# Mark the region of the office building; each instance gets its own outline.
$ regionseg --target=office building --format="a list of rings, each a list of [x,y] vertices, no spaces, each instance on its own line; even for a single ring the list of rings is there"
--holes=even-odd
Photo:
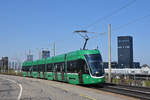
[[[121,68],[133,68],[133,38],[130,36],[119,36],[118,39],[118,67]]]
[[[28,54],[27,56],[27,60],[25,61],[33,61],[33,55],[32,54]]]
[[[8,70],[8,57],[2,57],[2,59],[0,61],[0,68],[1,72],[7,72]]]
[[[133,68],[142,68],[140,66],[140,62],[133,62]]]
[[[41,52],[41,56],[42,58],[46,58],[50,57],[50,51],[48,50],[42,50]]]

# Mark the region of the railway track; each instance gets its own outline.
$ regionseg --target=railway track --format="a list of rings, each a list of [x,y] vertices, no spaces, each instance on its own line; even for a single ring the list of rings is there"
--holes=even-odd
[[[115,93],[123,95],[125,95],[141,99],[142,100],[150,100],[150,88],[146,87],[131,86],[125,85],[120,85],[114,84],[106,83],[102,85],[81,85],[79,86],[89,87],[87,88],[92,88],[104,91]]]
[[[120,94],[129,96],[141,99],[142,100],[150,100],[150,88],[143,87],[131,86],[122,85],[108,84],[104,84],[104,86],[105,87],[101,88],[102,87],[96,88],[97,86],[93,88],[95,88],[101,90],[110,92]]]

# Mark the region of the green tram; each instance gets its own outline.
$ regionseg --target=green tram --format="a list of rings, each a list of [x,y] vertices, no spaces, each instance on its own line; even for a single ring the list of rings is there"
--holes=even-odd
[[[99,50],[79,50],[65,54],[60,55],[53,57],[49,57],[51,58],[37,60],[32,62],[30,61],[27,62],[27,61],[22,64],[22,75],[25,77],[42,78],[42,79],[53,80],[61,81],[70,83],[71,84],[96,84],[103,83],[105,82],[104,75],[104,71],[102,59],[100,54]]]

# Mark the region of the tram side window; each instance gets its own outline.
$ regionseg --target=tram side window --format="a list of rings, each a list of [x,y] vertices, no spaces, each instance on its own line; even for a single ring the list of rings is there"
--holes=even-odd
[[[26,66],[26,70],[28,73],[29,69],[29,66]]]
[[[38,65],[39,71],[40,73],[42,70],[42,66],[40,65]]]
[[[58,72],[64,72],[65,71],[64,64],[63,62],[59,63],[54,64],[55,68],[54,70]]]
[[[70,68],[71,63],[70,65],[71,62],[67,62],[67,72],[70,73],[71,71],[71,66]]]
[[[86,73],[87,73],[88,69],[86,64],[85,61],[80,59],[79,61],[78,59],[78,68],[79,72]]]
[[[88,69],[87,65],[84,60],[80,59],[80,60],[71,61],[67,62],[67,72],[74,73],[80,73],[78,72],[84,73],[88,73]]]
[[[32,71],[32,66],[29,66],[28,71]]]
[[[65,63],[62,63],[61,71],[64,72],[65,72],[65,65],[64,67]]]
[[[61,63],[56,63],[58,64],[54,64],[55,68],[55,70],[56,72],[60,72],[61,70]]]
[[[61,64],[59,64],[61,63],[57,64],[57,72],[60,72],[61,70]]]
[[[37,71],[37,66],[35,65],[33,65],[33,71]]]
[[[22,71],[26,71],[28,69],[26,67],[28,66],[22,66]]]
[[[22,71],[25,71],[25,66],[22,66]]]
[[[27,71],[27,66],[25,66],[24,69],[24,71]]]
[[[57,66],[58,65],[54,64],[54,72],[57,72]]]
[[[41,72],[45,71],[45,65],[43,64],[39,65],[38,64],[39,72]]]
[[[78,65],[77,67],[77,61],[73,61],[73,63],[72,61],[70,65],[71,69],[70,67],[72,73],[77,73],[78,71],[78,67],[77,69]]]
[[[42,66],[42,71],[45,72],[45,64],[40,65]]]
[[[67,72],[72,73],[77,73],[78,71],[77,65],[77,61],[71,61],[67,62]]]
[[[24,66],[24,71],[26,72],[27,71],[26,67],[28,66]]]
[[[47,72],[52,72],[52,64],[47,64]]]
[[[86,63],[84,65],[84,73],[89,74],[89,69]]]

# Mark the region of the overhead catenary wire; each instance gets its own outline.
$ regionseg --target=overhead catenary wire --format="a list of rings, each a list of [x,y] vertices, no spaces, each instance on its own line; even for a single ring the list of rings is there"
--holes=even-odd
[[[97,38],[101,35],[106,35],[108,33],[106,32],[101,32],[103,33],[98,33],[97,35],[89,37],[92,39]]]
[[[115,31],[127,26],[131,24],[135,23],[148,17],[150,17],[150,14],[147,14],[147,15],[137,18],[129,22],[116,27],[117,28],[115,28],[111,31]]]
[[[93,26],[103,20],[105,20],[110,17],[124,9],[128,7],[137,1],[135,0],[133,0],[131,1],[118,9],[117,9],[110,13],[105,16],[98,19],[94,22],[84,27],[85,29]]]

